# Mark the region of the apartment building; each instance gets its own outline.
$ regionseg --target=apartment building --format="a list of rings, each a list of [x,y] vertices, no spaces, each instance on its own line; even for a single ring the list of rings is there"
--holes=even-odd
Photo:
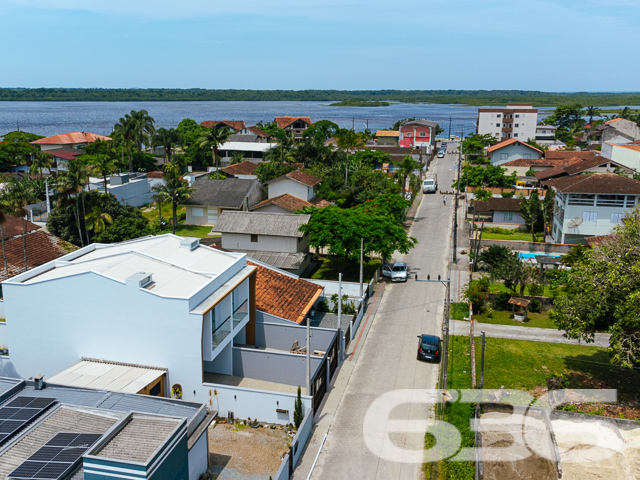
[[[534,108],[531,104],[510,104],[503,108],[478,108],[477,133],[481,135],[489,134],[502,141],[511,138],[515,138],[526,142],[529,139],[534,139],[536,136],[536,129],[538,117],[538,110]]]

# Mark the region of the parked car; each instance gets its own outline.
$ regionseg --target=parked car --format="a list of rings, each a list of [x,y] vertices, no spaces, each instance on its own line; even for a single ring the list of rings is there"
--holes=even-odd
[[[444,158],[445,154],[446,153],[442,150],[441,149],[438,153],[437,157],[440,158]]]
[[[439,337],[437,336],[423,334],[417,336],[419,340],[418,346],[417,359],[420,360],[427,360],[439,363],[440,361],[441,341]]]
[[[382,267],[382,275],[391,279],[392,282],[399,281],[407,282],[408,273],[407,268],[405,262],[395,262],[392,266],[386,265]]]

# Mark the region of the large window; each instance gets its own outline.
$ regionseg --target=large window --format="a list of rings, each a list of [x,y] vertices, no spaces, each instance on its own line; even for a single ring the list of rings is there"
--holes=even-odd
[[[570,194],[568,198],[568,205],[582,205],[593,206],[595,201],[595,194]]]
[[[201,217],[204,215],[204,211],[203,208],[195,208],[195,207],[191,209],[192,216],[197,217]]]
[[[636,201],[636,197],[632,195],[628,195],[626,198],[626,207],[629,208],[633,208],[635,205]]]
[[[503,214],[503,218],[504,222],[512,222],[513,220],[513,212],[504,212]]]
[[[597,196],[596,203],[597,206],[608,207],[625,207],[625,195],[609,195],[603,194]]]
[[[597,212],[594,212],[587,211],[583,212],[583,221],[588,222],[596,222],[597,220]]]

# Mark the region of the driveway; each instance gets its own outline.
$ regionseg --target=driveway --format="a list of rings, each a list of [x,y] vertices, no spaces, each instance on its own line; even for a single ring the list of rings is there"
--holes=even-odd
[[[452,220],[452,200],[449,195],[447,206],[443,206],[441,194],[423,195],[410,234],[420,242],[407,256],[398,256],[393,259],[407,262],[411,277],[405,284],[387,284],[359,354],[346,360],[345,365],[354,360],[353,369],[331,423],[324,445],[313,472],[313,479],[365,478],[370,479],[416,479],[421,476],[422,462],[410,462],[408,456],[401,455],[393,460],[381,458],[388,450],[373,446],[373,451],[367,446],[363,433],[364,418],[370,405],[383,394],[402,389],[429,389],[437,386],[439,366],[417,361],[417,335],[423,333],[441,335],[445,288],[442,284],[417,282],[413,278],[416,273],[424,279],[429,273],[433,279],[439,275],[446,277],[451,250],[450,243]],[[394,445],[422,452],[424,448],[424,430],[408,434],[412,420],[425,420],[430,414],[427,404],[414,401],[394,409],[392,415],[397,432],[386,418],[376,416],[373,427],[389,437]],[[454,175],[451,155],[436,161],[430,170],[437,173],[440,190],[449,190]],[[381,436],[371,435],[369,439]]]
[[[487,337],[532,341],[539,342],[594,346],[607,348],[609,345],[610,334],[598,333],[595,336],[595,343],[587,343],[576,340],[565,338],[560,330],[552,329],[531,327],[480,323],[476,322],[474,326],[474,337],[481,336],[481,331],[485,331]],[[451,320],[451,335],[469,335],[470,326],[468,321]]]

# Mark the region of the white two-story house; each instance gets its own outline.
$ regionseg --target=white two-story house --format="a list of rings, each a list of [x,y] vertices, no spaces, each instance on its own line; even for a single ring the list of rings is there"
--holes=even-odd
[[[552,237],[555,243],[586,244],[586,238],[595,236],[608,235],[627,213],[634,209],[638,204],[640,196],[640,181],[612,173],[595,173],[561,177],[544,182],[555,191],[554,217],[552,231]]]
[[[289,194],[306,201],[311,201],[316,195],[315,187],[321,183],[321,179],[313,176],[300,170],[296,170],[287,174],[273,179],[268,182],[268,198],[270,199],[285,194]]]

